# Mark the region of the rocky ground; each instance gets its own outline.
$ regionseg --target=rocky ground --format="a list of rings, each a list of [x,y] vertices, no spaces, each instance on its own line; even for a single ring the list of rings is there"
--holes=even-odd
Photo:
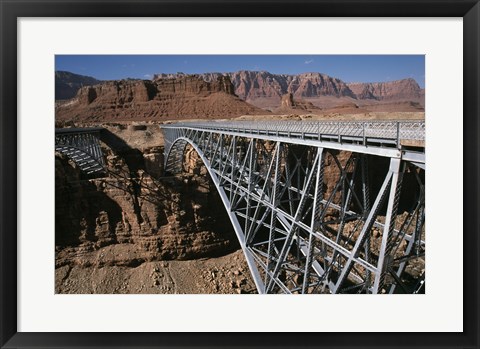
[[[232,253],[221,257],[211,258],[205,258],[185,261],[173,260],[146,262],[134,267],[130,266],[120,266],[86,267],[66,265],[56,269],[55,293],[86,294],[114,294],[118,293],[127,294],[239,294],[256,293],[256,289],[241,250]],[[90,257],[94,259],[109,258],[109,254],[122,254],[128,258],[129,250],[127,246],[121,245],[115,245],[110,248],[104,248],[94,252]]]

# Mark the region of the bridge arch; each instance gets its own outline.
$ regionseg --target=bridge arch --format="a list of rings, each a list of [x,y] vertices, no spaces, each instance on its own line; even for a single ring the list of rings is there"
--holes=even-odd
[[[185,137],[177,137],[167,151],[165,158],[165,171],[180,174],[182,170],[182,164],[183,154],[187,145],[190,145],[197,153],[203,162],[220,196],[231,222],[238,240],[243,252],[258,291],[262,293],[265,288],[258,269],[256,265],[253,257],[247,248],[244,234],[237,217],[232,211],[230,202],[224,189],[220,184],[220,180],[217,175],[212,169],[210,162],[201,149],[191,140]]]
[[[285,123],[281,125],[226,122],[222,123],[191,123],[163,126],[165,141],[165,170],[177,171],[181,169],[185,147],[189,143],[200,156],[217,188],[232,222],[260,293],[312,293],[316,292],[347,293],[421,292],[424,283],[422,274],[414,285],[409,285],[402,278],[408,262],[423,258],[425,248],[424,233],[424,154],[422,148],[403,147],[404,134],[410,133],[415,141],[421,142],[423,123],[403,124],[388,122],[373,126],[369,123],[355,123],[355,134],[348,133],[348,125],[328,125],[328,135],[311,132],[313,124]],[[368,178],[369,160],[372,156],[385,158],[390,162],[375,189],[370,189]],[[404,174],[416,183],[412,209],[406,214],[398,212]],[[325,160],[327,156],[339,174],[329,194],[322,189],[325,171]],[[374,137],[368,138],[369,130],[358,130],[359,124],[369,128],[375,127]],[[331,129],[346,130],[347,136],[331,134]],[[350,152],[347,158],[341,159],[336,155],[343,151]],[[383,139],[381,129],[387,127],[387,139]],[[297,154],[291,150],[299,147],[304,151]],[[314,124],[315,131],[325,126]]]

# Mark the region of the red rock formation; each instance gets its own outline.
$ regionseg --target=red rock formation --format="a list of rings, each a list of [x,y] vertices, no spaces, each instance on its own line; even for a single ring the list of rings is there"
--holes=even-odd
[[[305,73],[296,75],[274,74],[263,71],[240,71],[232,73],[211,73],[188,75],[183,73],[171,74],[156,74],[152,80],[127,80],[106,82],[93,86],[82,87],[74,99],[56,104],[56,120],[61,121],[150,120],[167,120],[197,118],[227,118],[251,114],[268,114],[268,111],[259,109],[275,110],[281,106],[282,96],[289,93],[298,101],[304,99],[322,108],[332,108],[356,104],[363,106],[370,104],[377,109],[377,103],[408,102],[419,103],[422,110],[424,103],[424,90],[412,79],[406,79],[389,82],[375,83],[346,83],[339,79],[320,73]],[[393,104],[383,109],[391,111],[417,110],[415,107]]]
[[[316,97],[326,95],[341,97],[355,97],[343,81],[320,73],[305,73],[297,75],[278,74],[274,74],[264,71],[240,71],[232,73],[208,73],[199,75],[206,81],[211,81],[221,76],[229,76],[234,86],[236,95],[245,100],[250,101],[254,101],[260,98],[268,98],[277,100],[279,105],[282,96],[287,93],[291,93],[296,97]],[[154,80],[173,76],[171,75],[155,75]]]
[[[282,98],[281,103],[281,107],[283,107],[290,108],[295,106],[295,103],[293,99],[293,95],[290,93],[283,95]]]
[[[155,81],[141,80],[132,80],[110,81],[98,85],[81,88],[74,99],[65,103],[59,103],[56,107],[56,120],[82,122],[88,121],[141,120],[161,120],[195,118],[226,118],[249,114],[264,114],[269,113],[248,104],[234,95],[234,88],[227,76],[220,76],[209,82],[204,81],[201,77],[193,75],[174,78],[164,78]]]
[[[60,155],[56,157],[55,201],[56,239],[57,254],[56,265],[75,264],[84,265],[95,262],[97,266],[110,265],[134,266],[145,261],[176,259],[180,260],[221,255],[238,248],[238,243],[225,210],[211,211],[210,207],[219,207],[223,205],[214,187],[210,188],[208,177],[189,176],[182,179],[172,179],[167,183],[155,180],[149,173],[140,169],[133,173],[131,163],[137,161],[138,168],[143,166],[142,154],[125,153],[120,156],[111,152],[107,157],[110,174],[107,178],[82,180],[79,171],[67,159]],[[81,257],[83,252],[90,252],[106,246],[122,244],[125,254],[105,256],[102,260],[92,261]],[[128,156],[130,165],[125,164]]]
[[[308,97],[308,98],[324,96],[346,97],[350,97],[354,98],[355,96],[345,83],[339,79],[333,78],[327,75],[318,73],[303,73],[305,74],[300,74],[294,77],[289,86],[289,92],[293,93],[295,97],[300,98]]]
[[[286,91],[288,84],[286,76],[280,75],[276,75],[266,72],[244,71],[240,71],[235,73],[229,74],[235,87],[235,93],[241,98],[247,100],[253,100],[257,98],[264,97],[279,99]]]
[[[224,76],[230,77],[234,87],[235,94],[248,102],[259,107],[271,107],[276,108],[281,106],[281,97],[290,92],[296,100],[304,98],[314,100],[321,105],[320,99],[325,96],[338,98],[338,105],[344,104],[350,100],[405,101],[419,102],[423,105],[424,92],[414,79],[406,79],[389,82],[375,83],[346,83],[339,79],[324,74],[313,72],[295,75],[273,74],[263,71],[240,71],[231,73],[207,73],[198,75],[204,80],[210,82]],[[160,74],[154,76],[154,80],[160,80],[177,76],[176,74]]]
[[[318,113],[321,109],[317,107],[310,102],[300,99],[295,99],[292,93],[288,93],[283,95],[281,101],[281,106],[273,111],[276,114],[287,114],[300,115],[310,113]]]
[[[354,92],[358,99],[394,100],[407,100],[416,101],[424,96],[424,91],[414,79],[409,78],[390,82],[366,83],[350,83],[346,85]]]

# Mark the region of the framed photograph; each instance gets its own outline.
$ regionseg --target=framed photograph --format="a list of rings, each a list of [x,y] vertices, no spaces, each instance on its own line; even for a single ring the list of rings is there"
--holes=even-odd
[[[371,2],[316,1],[296,2],[146,1],[36,1],[18,2],[1,0],[2,35],[0,230],[1,262],[0,348],[101,347],[340,347],[414,347],[479,348],[478,170],[479,64],[480,6],[477,1]]]

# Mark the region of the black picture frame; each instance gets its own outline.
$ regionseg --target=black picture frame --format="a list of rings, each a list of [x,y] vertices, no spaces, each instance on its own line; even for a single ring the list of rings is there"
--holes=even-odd
[[[0,263],[0,312],[0,348],[134,348],[196,348],[200,347],[211,348],[315,347],[330,348],[479,348],[479,273],[480,257],[478,207],[479,146],[480,54],[480,5],[478,0],[421,0],[417,1],[401,0],[388,1],[378,0],[284,0],[270,1],[232,0],[228,1],[206,0],[159,0],[88,1],[30,0],[24,1],[0,0],[1,23],[0,152],[0,246],[1,250]],[[463,224],[464,228],[464,273],[463,297],[464,331],[460,333],[210,333],[26,333],[17,331],[17,123],[17,17],[188,17],[429,17],[463,17],[464,110],[463,119],[464,150],[463,154],[464,168]]]

